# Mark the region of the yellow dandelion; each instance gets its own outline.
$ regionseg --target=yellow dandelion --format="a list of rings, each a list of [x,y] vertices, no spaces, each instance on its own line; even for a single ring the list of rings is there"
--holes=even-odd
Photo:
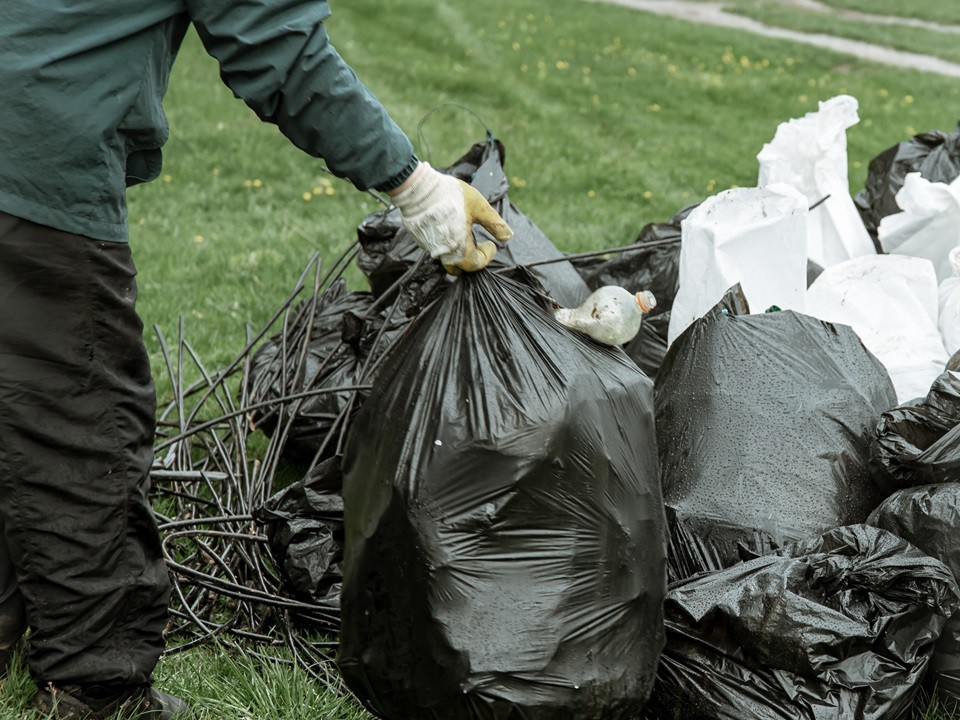
[[[648,190],[643,192],[642,196],[643,198],[648,200],[652,198],[653,196],[653,192]]]
[[[514,41],[511,46],[514,51],[520,51],[521,49],[521,45],[518,41]]]
[[[253,187],[253,181],[249,179],[245,179],[243,182],[244,187],[249,188]]]
[[[592,198],[596,197],[596,191],[592,189],[587,192],[587,197]]]
[[[750,59],[746,56],[741,56],[739,60],[739,64],[741,68],[750,68]]]
[[[215,176],[219,176],[220,172],[220,169],[216,167],[212,169],[212,174]]]
[[[630,66],[627,70],[627,74],[631,77],[636,75],[637,73],[636,68]]]
[[[906,129],[907,134],[911,136],[914,136],[918,134],[918,133],[917,129],[909,125]]]
[[[889,91],[885,88],[880,88],[878,91],[879,96],[884,98],[889,96]]]
[[[525,63],[520,66],[520,70],[523,74],[524,73],[528,72],[528,67]]]
[[[329,188],[333,186],[333,185],[332,181],[328,178],[322,178],[320,181],[321,186],[325,188]]]
[[[798,97],[798,101],[801,103],[805,103],[809,100],[807,95],[801,95],[799,96]]]
[[[510,177],[509,181],[512,186],[519,187],[525,187],[527,183],[525,179],[518,177],[514,176]]]
[[[711,192],[716,188],[717,182],[715,179],[709,179],[707,184],[706,187],[707,192]]]
[[[558,70],[565,70],[569,67],[569,63],[565,61],[559,60],[557,61],[556,61],[555,65]]]
[[[914,98],[910,95],[906,95],[905,97],[904,95],[902,102],[905,104],[910,104],[913,102]]]
[[[168,183],[172,182],[172,175],[166,174],[163,177],[163,182]]]
[[[328,196],[333,196],[335,193],[335,189],[331,186],[332,187],[327,187],[325,190],[325,195]]]
[[[591,68],[585,65],[582,69],[583,74],[586,75],[590,75],[591,71]]]
[[[862,162],[860,161],[853,161],[852,165],[854,169],[860,169],[862,166]]]
[[[667,69],[667,70],[669,74],[674,74],[676,73],[678,69],[676,65],[669,65]]]
[[[795,64],[795,60],[793,58],[789,57],[785,59],[785,63],[788,67],[793,65]]]
[[[662,109],[661,105],[660,105],[656,103],[649,104],[647,109],[651,112],[658,112]]]
[[[313,194],[312,193],[308,191],[309,192],[304,192],[302,195],[302,199],[305,201],[309,201],[313,198]]]
[[[194,242],[198,244],[204,242],[204,239],[202,235],[198,234],[194,236]]]
[[[262,187],[263,183],[261,179],[258,178],[253,180],[253,187],[258,188]]]

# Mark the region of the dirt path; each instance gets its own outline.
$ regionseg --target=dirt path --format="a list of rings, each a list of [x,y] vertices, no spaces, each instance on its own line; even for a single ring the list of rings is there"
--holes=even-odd
[[[639,10],[695,22],[751,32],[768,37],[803,43],[881,63],[960,78],[960,64],[950,62],[931,56],[895,50],[874,44],[829,35],[805,33],[769,26],[749,18],[725,12],[721,4],[686,0],[591,0],[625,6]],[[820,5],[812,0],[785,0],[796,6],[811,9],[810,5]]]

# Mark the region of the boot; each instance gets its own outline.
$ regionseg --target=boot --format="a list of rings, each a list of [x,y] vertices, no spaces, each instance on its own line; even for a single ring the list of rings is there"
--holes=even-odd
[[[103,688],[71,685],[56,687],[51,684],[38,690],[34,698],[34,706],[42,712],[50,713],[50,717],[59,720],[112,720],[117,714],[125,720],[179,720],[186,717],[188,705],[181,699],[162,692],[147,685],[124,690],[118,692]]]

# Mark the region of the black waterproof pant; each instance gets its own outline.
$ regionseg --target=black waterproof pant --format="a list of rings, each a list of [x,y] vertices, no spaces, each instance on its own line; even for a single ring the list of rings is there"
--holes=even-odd
[[[162,650],[170,582],[162,558],[158,530],[147,499],[155,426],[155,393],[142,334],[143,325],[135,311],[135,270],[128,245],[101,242],[59,231],[0,213],[0,542],[0,646],[18,632],[24,615],[31,631],[27,657],[33,679],[42,684],[141,684],[147,682]]]

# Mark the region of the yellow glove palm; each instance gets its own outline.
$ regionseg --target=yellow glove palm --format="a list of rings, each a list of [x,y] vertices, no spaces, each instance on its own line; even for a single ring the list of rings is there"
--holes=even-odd
[[[473,223],[481,224],[496,240],[505,241],[512,237],[512,232],[502,218],[476,189],[457,179],[433,170],[428,163],[422,163],[409,182],[393,196],[393,202],[401,211],[404,225],[415,241],[434,258],[439,259],[448,273],[456,275],[463,271],[472,272],[485,268],[496,254],[496,245],[490,241],[476,242],[473,235]]]

